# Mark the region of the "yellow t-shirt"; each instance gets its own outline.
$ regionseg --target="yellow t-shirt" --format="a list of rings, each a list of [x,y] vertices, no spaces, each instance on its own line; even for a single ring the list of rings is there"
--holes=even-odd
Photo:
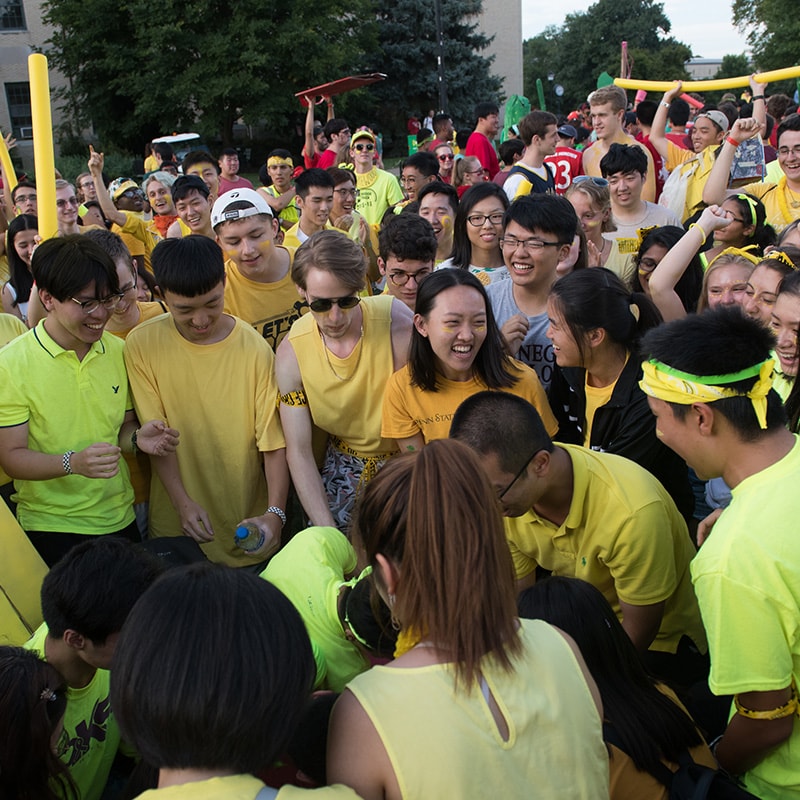
[[[800,218],[800,205],[793,207],[791,203],[800,200],[800,194],[796,193],[792,196],[783,177],[777,184],[768,182],[747,184],[739,189],[740,192],[747,193],[761,200],[765,207],[766,215],[766,220],[779,233],[795,220]]]
[[[706,148],[699,154],[679,147],[667,140],[668,155],[666,161],[666,169],[671,172],[699,156],[699,163],[687,181],[684,209],[681,219],[685,220],[699,210],[705,207],[702,197],[703,190],[715,162],[715,153],[720,145],[712,145]]]
[[[133,256],[142,255],[145,270],[152,275],[151,257],[152,251],[160,239],[148,224],[143,219],[132,212],[123,212],[127,218],[124,225],[120,227],[115,223],[112,227],[112,231],[120,236]]]
[[[107,325],[106,330],[113,335],[125,340],[133,328],[142,323],[150,319],[168,313],[166,306],[162,303],[157,301],[153,302],[146,302],[136,301],[140,312],[140,316],[138,322],[132,327],[122,330],[113,330]],[[113,322],[113,316],[110,321]]]
[[[19,318],[11,314],[4,313],[0,313],[0,347],[4,346],[15,338],[27,332],[28,328]],[[11,481],[11,478],[0,468],[0,486],[3,486]]]
[[[608,403],[610,400],[617,382],[615,381],[607,386],[603,387],[595,387],[591,386],[585,381],[586,415],[586,427],[584,441],[584,447],[588,447],[591,439],[591,432],[594,416],[597,409]]]
[[[634,605],[648,605],[665,601],[663,621],[650,650],[674,652],[682,635],[687,634],[704,653],[706,640],[689,572],[689,565],[695,553],[685,522],[671,499],[657,479],[641,467],[626,458],[573,445],[558,445],[569,455],[573,469],[573,498],[566,520],[559,526],[538,515],[534,509],[519,517],[504,519],[506,534],[518,578],[530,575],[539,565],[555,574],[580,578],[592,584],[602,592],[617,614],[621,615],[619,601]]]
[[[284,233],[283,246],[294,252],[303,242],[310,238],[303,233],[302,241],[299,221]],[[347,233],[339,229],[334,227],[329,220],[325,225],[324,230],[335,230],[347,236]]]
[[[235,528],[243,518],[263,514],[269,504],[261,453],[286,447],[276,410],[277,385],[274,376],[272,351],[261,336],[239,319],[230,334],[222,341],[206,345],[190,343],[179,334],[170,315],[162,316],[137,326],[125,342],[125,357],[139,419],[163,419],[182,434],[177,454],[183,484],[189,496],[209,513],[216,540],[202,546],[210,560],[237,566],[259,561],[234,545]],[[149,533],[154,537],[182,535],[178,515],[154,469],[151,485]]]
[[[453,416],[459,405],[469,397],[488,388],[482,381],[475,377],[467,381],[453,381],[437,375],[437,392],[426,391],[411,383],[410,370],[407,364],[392,375],[387,384],[383,401],[381,435],[387,438],[396,439],[407,438],[421,433],[427,445],[430,440],[448,438]],[[527,366],[509,358],[507,362],[519,380],[514,386],[498,390],[519,396],[531,403],[538,410],[549,436],[554,436],[558,428],[544,391],[534,370]]]
[[[226,262],[227,279],[225,289],[224,304],[225,312],[238,317],[256,329],[270,345],[274,351],[289,331],[293,323],[309,310],[300,296],[288,270],[285,276],[276,282],[266,283],[253,281],[242,274],[234,262],[230,260]],[[291,263],[294,251],[284,248],[288,251]]]
[[[62,348],[47,333],[44,320],[33,329],[9,343],[0,352],[0,426],[28,425],[28,448],[42,453],[62,454],[69,450],[78,451],[98,442],[117,443],[125,412],[133,409],[122,354],[123,342],[105,332],[80,362],[74,351]],[[104,534],[120,530],[133,521],[133,494],[125,461],[121,461],[118,475],[108,479],[93,479],[74,474],[47,480],[15,480],[17,515],[23,529],[88,534]]]
[[[251,775],[239,775],[219,777],[156,789],[149,790],[138,796],[137,800],[255,800],[259,792],[265,785],[262,781]],[[277,800],[297,800],[308,797],[308,800],[358,800],[358,795],[351,789],[342,785],[334,785],[317,789],[305,789],[293,786],[283,786],[277,792]],[[309,798],[312,793],[317,797]]]
[[[396,451],[396,443],[381,436],[381,409],[384,390],[393,370],[393,357],[391,335],[391,310],[394,297],[379,295],[362,299],[360,306],[363,322],[363,335],[351,354],[342,360],[325,348],[313,315],[307,314],[293,324],[288,337],[296,356],[313,421],[319,428],[340,439],[359,454],[375,456]]]

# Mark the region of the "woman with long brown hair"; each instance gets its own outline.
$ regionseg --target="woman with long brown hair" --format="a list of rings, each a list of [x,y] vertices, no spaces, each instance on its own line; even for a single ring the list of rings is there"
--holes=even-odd
[[[363,798],[485,797],[501,788],[504,798],[607,798],[607,755],[601,740],[600,711],[595,686],[572,639],[547,624],[520,621],[516,615],[514,577],[496,497],[476,455],[464,444],[449,439],[433,441],[419,452],[393,458],[364,489],[356,517],[356,533],[373,568],[376,586],[400,630],[397,660],[358,676],[341,696],[333,712],[328,743],[328,780],[348,784]]]

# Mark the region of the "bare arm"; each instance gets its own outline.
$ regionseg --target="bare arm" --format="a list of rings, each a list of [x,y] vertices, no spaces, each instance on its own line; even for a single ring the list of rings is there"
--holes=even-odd
[[[291,476],[303,507],[313,525],[336,527],[328,502],[321,476],[315,462],[312,446],[312,424],[311,415],[307,405],[289,406],[281,402],[279,411],[286,441],[286,458]],[[280,394],[303,391],[302,378],[296,356],[288,338],[282,341],[276,353],[275,368]]]
[[[708,205],[721,204],[725,198],[729,180],[730,171],[738,144],[758,134],[761,127],[755,118],[744,118],[736,120],[723,142],[722,147],[717,156],[716,160],[703,189],[702,200]],[[730,142],[736,141],[735,145]]]
[[[654,118],[649,136],[650,141],[662,157],[666,161],[668,157],[668,141],[666,137],[666,126],[668,119],[669,106],[674,99],[680,95],[682,87],[682,81],[677,81],[674,87],[665,93],[662,100],[659,104]]]
[[[391,334],[394,365],[392,370],[396,371],[402,368],[407,363],[413,323],[413,315],[410,309],[403,303],[393,298],[391,310]]]
[[[92,146],[89,145],[90,157],[88,163],[88,168],[93,178],[98,200],[104,215],[107,219],[121,227],[125,225],[126,217],[124,213],[117,209],[113,202],[103,181],[102,175],[104,164],[104,154],[95,152]]]
[[[315,117],[314,114],[315,102],[315,98],[306,94],[304,98],[308,104],[305,122],[304,136],[305,144],[304,142],[303,154],[312,160],[315,151],[313,134]]]
[[[752,719],[736,713],[731,719],[723,737],[716,750],[716,755],[721,766],[735,775],[742,774],[757,764],[776,747],[790,738],[794,723],[794,714],[776,720]],[[780,690],[743,693],[737,696],[741,705],[754,711],[775,709],[788,702],[791,694],[790,686]]]
[[[15,210],[11,195],[9,188],[9,179],[5,172],[2,161],[0,161],[0,175],[2,179],[3,188],[2,192],[3,198],[3,210],[2,219],[0,219],[0,230],[5,230],[9,221],[13,220],[15,216]],[[12,148],[16,146],[16,141],[10,133],[5,137],[6,146],[9,153]]]
[[[718,206],[712,205],[705,209],[695,226],[689,229],[667,253],[651,274],[649,281],[649,288],[652,299],[666,321],[683,318],[687,313],[675,291],[675,287],[683,275],[689,264],[708,237],[712,236],[713,231],[729,225],[732,220]]]
[[[755,73],[752,73],[749,79],[753,98],[759,97],[761,100],[753,100],[752,107],[753,118],[757,121],[763,130],[766,126],[766,105],[765,94],[766,84],[760,83],[755,79]]]
[[[214,532],[210,519],[206,510],[189,496],[185,489],[181,476],[177,456],[174,452],[163,456],[151,457],[152,466],[165,488],[172,504],[179,516],[182,533],[198,542],[208,542],[213,540]]]
[[[11,293],[9,284],[7,282],[2,289],[2,308],[4,313],[12,314],[22,320],[22,314],[19,308],[19,305],[14,305],[14,301]]]
[[[652,154],[644,144],[636,142],[644,151],[647,157],[647,171],[644,184],[641,195],[641,199],[650,202],[655,202],[656,194],[655,166]]]
[[[166,238],[183,238],[183,234],[178,218],[167,228]]]
[[[394,440],[397,442],[398,448],[400,453],[405,453],[418,451],[424,447],[424,439],[421,433],[412,436]]]
[[[636,606],[625,603],[619,600],[622,613],[622,626],[638,651],[642,653],[646,651],[658,632],[662,621],[665,603],[661,602],[648,605]]]
[[[290,204],[296,193],[294,186],[291,187],[291,188],[282,194],[276,197],[266,191],[264,187],[259,187],[258,190],[270,206],[274,212],[279,213],[285,209]]]

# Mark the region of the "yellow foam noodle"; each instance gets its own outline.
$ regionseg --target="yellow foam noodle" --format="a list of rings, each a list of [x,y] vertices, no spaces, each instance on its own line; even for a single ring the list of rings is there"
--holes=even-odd
[[[682,91],[722,91],[740,88],[749,86],[749,75],[724,79],[714,79],[699,81],[682,81]],[[656,81],[616,78],[614,84],[626,90],[644,90],[650,92],[666,92],[675,87],[675,81]],[[756,74],[755,79],[760,83],[768,83],[800,77],[800,65]]]
[[[2,164],[7,183],[8,184],[6,188],[8,192],[13,191],[17,184],[17,177],[7,148],[3,138],[0,134],[0,161]]]
[[[55,171],[48,67],[47,58],[41,54],[31,54],[28,59],[36,182],[37,189],[38,231],[41,238],[48,239],[57,235],[56,199],[55,194]]]
[[[0,500],[0,645],[22,645],[43,622],[40,602],[40,588],[48,569],[5,503]]]

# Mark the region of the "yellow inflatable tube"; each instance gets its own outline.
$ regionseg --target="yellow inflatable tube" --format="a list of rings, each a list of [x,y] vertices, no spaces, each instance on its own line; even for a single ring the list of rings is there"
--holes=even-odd
[[[733,78],[715,80],[689,81],[682,82],[682,91],[722,91],[745,87],[749,86],[749,76],[742,76]],[[675,81],[652,81],[616,78],[614,84],[628,90],[644,90],[650,92],[666,92],[675,87]],[[755,79],[760,83],[768,83],[790,79],[800,78],[800,65],[756,74]]]
[[[38,232],[43,240],[57,236],[55,172],[48,66],[47,58],[41,54],[31,54],[28,59],[32,120],[34,139],[34,156],[36,176],[38,219]]]

